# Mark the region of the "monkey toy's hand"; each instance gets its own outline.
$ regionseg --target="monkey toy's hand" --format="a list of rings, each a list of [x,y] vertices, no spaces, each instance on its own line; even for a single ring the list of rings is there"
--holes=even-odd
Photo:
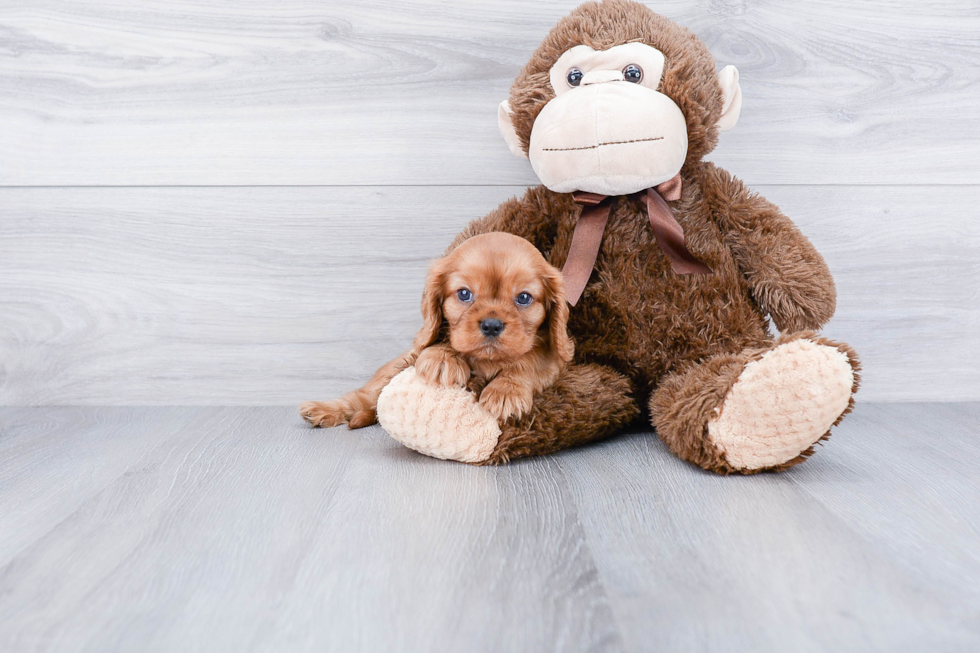
[[[481,463],[489,458],[501,436],[501,430],[494,416],[481,407],[473,393],[464,388],[435,385],[423,380],[416,367],[409,367],[392,379],[378,397],[377,411],[380,424],[391,437],[408,447],[429,456],[469,463]]]

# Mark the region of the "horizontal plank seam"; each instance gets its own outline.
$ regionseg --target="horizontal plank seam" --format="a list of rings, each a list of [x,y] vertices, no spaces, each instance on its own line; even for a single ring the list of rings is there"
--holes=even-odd
[[[0,190],[43,189],[94,189],[181,188],[196,189],[219,188],[358,188],[526,188],[531,184],[518,184],[508,183],[506,184],[199,184],[147,184],[125,185],[0,185]],[[961,187],[965,188],[980,187],[980,180],[975,183],[933,183],[909,184],[815,183],[808,184],[755,182],[749,185],[756,187],[853,187],[878,188],[911,187],[920,188],[943,187]]]
[[[0,410],[11,409],[32,409],[78,408],[97,409],[101,408],[110,409],[122,408],[133,409],[151,409],[172,408],[176,409],[225,408],[233,409],[248,408],[253,409],[295,407],[296,403],[268,404],[185,404],[130,404],[126,403],[112,404],[91,404],[85,403],[63,404],[42,404],[0,404]],[[923,401],[893,400],[862,401],[858,398],[857,403],[861,405],[874,405],[891,406],[903,404],[916,405],[950,405],[954,404],[980,407],[980,400]],[[649,432],[653,433],[652,427]]]

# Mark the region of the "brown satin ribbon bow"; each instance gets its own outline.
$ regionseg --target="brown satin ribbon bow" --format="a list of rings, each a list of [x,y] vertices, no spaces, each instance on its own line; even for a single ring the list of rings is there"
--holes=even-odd
[[[579,191],[572,194],[574,201],[583,205],[582,213],[575,227],[569,253],[562,271],[564,278],[568,302],[573,306],[577,303],[593,271],[611,209],[610,196]],[[669,260],[673,271],[678,274],[711,274],[713,270],[693,256],[686,246],[683,229],[674,216],[666,202],[681,199],[681,178],[679,174],[668,181],[643,191],[649,219],[659,246]]]

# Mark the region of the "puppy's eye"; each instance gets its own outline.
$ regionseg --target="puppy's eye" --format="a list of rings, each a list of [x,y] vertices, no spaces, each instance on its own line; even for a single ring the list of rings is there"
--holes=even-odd
[[[522,306],[526,306],[532,303],[533,298],[530,294],[526,292],[521,292],[515,299],[516,303]]]
[[[642,70],[637,64],[629,64],[623,69],[623,73],[625,81],[634,83],[638,83],[642,80],[643,74]]]
[[[465,288],[464,288],[457,291],[457,298],[462,302],[468,302],[472,301],[473,297],[471,291]]]
[[[584,74],[580,69],[576,68],[571,68],[566,75],[566,80],[569,86],[576,87],[580,85],[581,81],[584,76]]]

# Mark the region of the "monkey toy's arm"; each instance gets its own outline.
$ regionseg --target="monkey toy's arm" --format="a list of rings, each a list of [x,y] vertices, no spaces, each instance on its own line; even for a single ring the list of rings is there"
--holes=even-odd
[[[741,182],[722,169],[709,164],[707,174],[709,187],[715,194],[711,198],[712,212],[726,240],[761,307],[768,312],[779,330],[785,333],[807,329],[818,330],[835,314],[836,294],[834,282],[826,263],[810,242],[778,208],[764,198],[749,191]]]

